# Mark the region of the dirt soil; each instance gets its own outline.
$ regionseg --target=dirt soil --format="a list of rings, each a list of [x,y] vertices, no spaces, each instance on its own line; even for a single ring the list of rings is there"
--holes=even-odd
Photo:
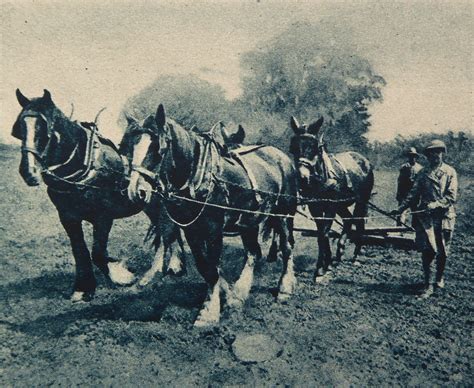
[[[371,247],[365,249],[358,265],[353,265],[348,258],[334,271],[328,284],[314,284],[312,279],[317,253],[316,239],[298,235],[295,256],[298,284],[294,296],[285,304],[277,303],[272,293],[277,284],[281,263],[263,263],[243,312],[224,310],[220,325],[212,329],[194,329],[192,324],[205,295],[205,286],[188,254],[188,275],[178,279],[157,277],[149,287],[139,292],[129,288],[107,288],[103,276],[97,273],[99,288],[92,303],[73,304],[68,300],[73,282],[73,260],[65,233],[60,226],[55,209],[48,199],[44,187],[28,188],[18,175],[19,150],[2,147],[0,151],[0,247],[2,255],[0,277],[0,336],[0,386],[98,386],[154,386],[163,384],[175,386],[211,386],[234,385],[270,386],[368,386],[410,385],[415,386],[473,386],[472,364],[473,226],[474,180],[462,177],[457,227],[446,271],[446,288],[430,299],[421,301],[416,298],[422,276],[419,253]],[[112,231],[110,250],[113,256],[128,259],[128,268],[140,275],[148,268],[151,258],[150,248],[141,244],[148,224],[143,214],[116,223]],[[232,344],[247,335],[269,338],[279,350],[275,355],[260,362],[242,362],[234,355]],[[375,203],[384,208],[393,209],[395,173],[377,171]],[[226,245],[224,265],[228,274],[235,274],[242,262],[242,252],[238,239],[229,237]]]

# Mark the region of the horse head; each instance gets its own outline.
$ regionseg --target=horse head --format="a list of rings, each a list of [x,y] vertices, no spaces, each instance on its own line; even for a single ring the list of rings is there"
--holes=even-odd
[[[300,178],[304,183],[309,183],[310,179],[313,174],[321,152],[321,148],[323,145],[323,132],[320,130],[323,123],[323,117],[308,125],[308,126],[304,124],[300,125],[295,117],[291,117],[290,122],[291,127],[294,132],[294,136],[291,138],[290,147],[290,153],[293,155],[298,168]]]
[[[130,165],[130,180],[127,191],[129,199],[133,201],[142,200],[149,202],[151,199],[153,184],[156,183],[158,175],[155,171],[159,170],[160,164],[168,150],[170,138],[169,127],[166,120],[166,114],[163,106],[161,103],[157,109],[156,114],[148,116],[141,124],[133,117],[126,115],[128,125],[120,145],[120,151],[129,159]]]
[[[240,126],[239,124],[237,132],[231,134],[227,129],[224,124],[221,123],[221,130],[222,136],[224,140],[224,144],[225,144],[229,146],[241,145],[245,139],[246,134],[244,129],[241,124]]]
[[[16,93],[17,99],[22,108],[20,113],[12,128],[12,136],[21,140],[21,144],[22,156],[19,170],[20,174],[26,183],[30,186],[36,186],[40,184],[41,180],[41,170],[47,156],[49,150],[54,142],[59,143],[60,139],[60,134],[55,131],[55,122],[57,118],[61,113],[52,100],[50,92],[45,89],[42,97],[30,99],[26,97],[17,88]]]

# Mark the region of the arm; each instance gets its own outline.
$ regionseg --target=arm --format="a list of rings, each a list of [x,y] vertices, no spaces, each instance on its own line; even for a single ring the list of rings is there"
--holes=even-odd
[[[414,182],[413,186],[405,198],[400,205],[397,212],[401,213],[405,210],[411,207],[419,202],[420,182],[421,173],[416,178]]]
[[[446,209],[455,204],[457,198],[458,182],[457,177],[457,173],[453,170],[452,174],[448,175],[446,187],[442,198],[436,201],[430,203],[428,206],[429,209],[438,209],[436,208]]]
[[[404,167],[400,168],[397,184],[397,188],[396,199],[400,204],[400,201],[404,198],[406,191],[405,185],[406,183],[406,174],[404,170]]]

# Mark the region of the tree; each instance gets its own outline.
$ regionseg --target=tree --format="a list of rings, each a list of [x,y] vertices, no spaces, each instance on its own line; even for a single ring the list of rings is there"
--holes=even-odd
[[[300,23],[292,26],[285,32],[270,41],[262,48],[246,53],[241,60],[244,72],[242,101],[247,105],[250,112],[261,111],[275,114],[287,123],[291,114],[303,121],[312,121],[323,115],[326,120],[326,137],[332,145],[332,150],[364,147],[366,143],[364,135],[370,126],[368,108],[372,102],[382,99],[381,89],[385,84],[384,79],[375,73],[369,61],[358,53],[351,41],[349,33],[345,31],[335,31],[331,25],[324,23],[313,25],[306,23]],[[281,142],[288,138],[287,125],[279,130]],[[336,43],[334,36],[339,38]]]
[[[229,102],[226,100],[224,90],[220,86],[212,84],[197,77],[192,75],[175,75],[173,76],[162,76],[158,78],[150,85],[128,100],[125,104],[123,111],[133,115],[138,119],[143,119],[149,115],[154,114],[159,103],[164,105],[168,115],[181,124],[189,128],[195,125],[202,130],[209,130],[213,124],[220,120],[228,120]]]

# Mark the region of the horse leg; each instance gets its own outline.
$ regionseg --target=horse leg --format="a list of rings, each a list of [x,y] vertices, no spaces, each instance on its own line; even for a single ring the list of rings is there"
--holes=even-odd
[[[168,274],[179,277],[186,274],[186,267],[184,257],[184,244],[182,240],[181,235],[180,228],[176,225],[170,220],[163,233],[163,244],[165,245],[165,249],[169,248],[168,249],[170,257],[168,266],[167,273]],[[176,243],[178,243],[180,250],[179,254],[174,248],[176,247]]]
[[[296,278],[294,272],[294,266],[292,250],[293,219],[281,220],[280,246],[282,251],[283,264],[282,275],[279,282],[278,300],[283,301],[287,300],[293,292],[296,285]]]
[[[331,220],[323,220],[317,221],[318,233],[318,244],[319,250],[318,255],[318,259],[314,280],[318,282],[318,278],[324,276],[327,272],[331,263],[331,251],[329,239],[328,235],[332,224],[332,218],[336,217],[334,212],[327,212],[324,214],[324,218],[330,218]]]
[[[334,262],[340,262],[344,254],[347,240],[351,229],[352,223],[350,220],[343,220],[343,227],[340,238],[338,240],[336,254]],[[351,212],[347,208],[339,209],[338,214],[343,218],[351,218],[352,216]]]
[[[128,285],[132,283],[134,279],[134,277],[132,273],[126,269],[122,262],[110,262],[107,250],[107,246],[109,235],[113,222],[113,220],[108,218],[100,218],[100,220],[95,221],[93,224],[93,237],[92,258],[93,262],[112,283],[120,285]]]
[[[194,323],[194,327],[205,327],[217,324],[219,322],[221,309],[220,298],[220,293],[222,281],[219,276],[218,265],[223,246],[223,241],[222,228],[218,228],[208,227],[211,225],[206,225],[207,229],[204,233],[202,229],[195,228],[186,230],[186,238],[196,261],[196,265],[198,270],[208,285],[208,294],[206,300],[197,317]]]
[[[245,251],[244,266],[239,278],[234,285],[231,293],[227,299],[227,304],[232,307],[238,308],[242,308],[249,295],[253,282],[255,262],[258,260],[261,255],[261,250],[258,241],[258,228],[254,228],[252,229],[243,231],[241,234],[241,238],[244,246]]]
[[[358,255],[360,254],[362,246],[362,237],[365,230],[365,219],[356,219],[354,222],[356,226],[356,230],[354,242],[355,244],[353,259],[355,261]],[[367,217],[368,211],[368,202],[356,202],[354,210],[354,217],[362,218]]]
[[[149,284],[156,274],[158,272],[163,273],[164,262],[165,250],[163,244],[160,244],[158,248],[155,253],[152,265],[145,273],[138,283],[138,287],[144,287]]]
[[[295,244],[294,233],[294,218],[290,217],[292,218],[287,218],[286,223],[287,221],[288,235],[288,241],[293,249]],[[296,208],[296,205],[295,206]],[[296,213],[296,210],[295,211]],[[293,214],[294,216],[294,213]]]
[[[272,236],[272,240],[268,255],[267,256],[267,262],[276,262],[278,257],[278,242],[277,238],[278,236],[276,232],[274,231],[273,230]]]
[[[60,213],[59,215],[60,221],[64,228],[69,238],[76,266],[76,275],[75,282],[71,299],[72,302],[89,301],[93,298],[96,287],[96,280],[94,276],[90,254],[84,239],[82,225],[81,221],[66,219],[68,218]]]

